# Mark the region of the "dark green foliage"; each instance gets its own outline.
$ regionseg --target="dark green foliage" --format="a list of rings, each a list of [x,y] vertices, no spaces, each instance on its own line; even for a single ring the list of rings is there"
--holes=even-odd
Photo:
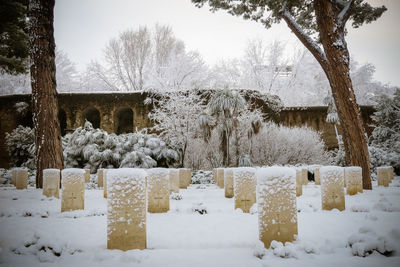
[[[27,12],[28,0],[1,0],[0,5],[0,70],[11,74],[24,73],[27,71],[28,48],[27,21]]]
[[[281,0],[191,0],[197,7],[201,7],[207,3],[211,11],[215,11],[221,9],[227,10],[229,14],[243,17],[243,18],[261,22],[264,26],[268,28],[272,26],[272,24],[281,22],[282,17],[282,13],[285,9],[290,12],[296,22],[302,27],[304,32],[311,34],[317,33],[317,27],[315,19],[314,6],[315,0],[289,0],[285,1]],[[369,23],[378,19],[386,9],[384,6],[375,8],[363,0],[355,0],[352,8],[350,17],[353,27],[358,27],[365,23]],[[348,1],[332,0],[338,13],[344,8]]]

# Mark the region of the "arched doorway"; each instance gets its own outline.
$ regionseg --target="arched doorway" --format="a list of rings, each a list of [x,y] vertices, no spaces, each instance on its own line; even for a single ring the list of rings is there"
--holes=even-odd
[[[82,115],[83,117],[83,122],[84,124],[86,120],[90,122],[94,128],[100,128],[100,120],[101,122],[100,116],[100,112],[94,107],[89,107],[84,110]]]
[[[114,130],[116,134],[128,133],[133,132],[133,127],[134,117],[132,109],[128,107],[123,107],[118,109],[115,113],[114,118]]]
[[[59,109],[58,117],[60,125],[61,134],[63,137],[66,133],[67,123],[66,113],[63,109]]]

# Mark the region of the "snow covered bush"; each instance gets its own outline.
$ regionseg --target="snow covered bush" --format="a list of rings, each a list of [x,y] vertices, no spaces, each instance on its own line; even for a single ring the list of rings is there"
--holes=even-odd
[[[35,160],[34,162],[35,154],[35,137],[33,129],[19,125],[19,126],[10,133],[6,133],[6,144],[10,155],[11,161],[12,166],[19,167],[26,167],[31,170],[35,168]]]
[[[376,171],[376,167],[383,165],[389,165],[394,167],[397,172],[400,170],[400,89],[397,89],[393,98],[383,95],[377,98],[376,112],[372,116],[375,126],[375,127],[370,138],[370,147],[369,147],[371,166],[371,170],[375,175]]]
[[[213,180],[213,175],[211,171],[207,171],[199,170],[200,171],[196,171],[192,178],[191,184],[211,184],[215,183],[214,178]]]
[[[77,128],[73,133],[65,135],[62,139],[65,168],[89,168],[93,174],[100,168],[138,167],[142,168],[163,167],[173,166],[179,159],[177,152],[169,147],[155,134],[148,134],[145,129],[139,132],[118,135],[114,134],[109,134],[105,131],[100,129],[94,129],[90,122],[86,122],[84,126]],[[11,133],[6,135],[6,141],[12,162],[13,166],[18,166],[27,167],[31,170],[35,169],[35,164],[34,160],[35,154],[34,133],[32,128],[19,126]]]
[[[295,127],[291,128],[277,125],[273,123],[268,123],[263,127],[258,135],[254,136],[253,145],[251,151],[251,158],[254,164],[259,166],[268,165],[287,165],[294,165],[302,163],[305,164],[319,164],[324,165],[330,163],[330,159],[328,154],[324,148],[324,144],[319,133],[307,127]]]
[[[118,135],[114,134],[109,134],[105,131],[100,129],[94,129],[90,122],[86,122],[84,126],[78,128],[71,134],[66,135],[63,139],[65,167],[79,167],[90,168],[92,173],[96,172],[98,168],[104,168],[137,167],[141,168],[166,167],[174,165],[178,160],[178,154],[175,150],[171,149],[155,134],[148,134],[145,129],[139,132]]]

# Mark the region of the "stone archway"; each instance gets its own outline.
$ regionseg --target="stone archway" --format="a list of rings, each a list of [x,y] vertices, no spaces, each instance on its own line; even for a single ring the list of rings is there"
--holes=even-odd
[[[127,107],[121,107],[115,112],[114,117],[114,132],[117,134],[128,133],[133,132],[134,120],[134,114],[131,108]]]
[[[58,117],[60,125],[61,136],[64,136],[66,134],[67,128],[67,117],[66,113],[63,109],[59,109]]]
[[[101,123],[100,113],[98,109],[94,107],[88,107],[83,111],[82,115],[83,121],[82,119],[83,123],[84,124],[86,120],[90,122],[92,124],[93,128],[100,128],[100,121]]]

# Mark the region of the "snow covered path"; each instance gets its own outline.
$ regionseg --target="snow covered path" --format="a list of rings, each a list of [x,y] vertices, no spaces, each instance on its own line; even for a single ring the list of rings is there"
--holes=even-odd
[[[257,214],[246,214],[233,210],[233,199],[225,199],[223,190],[213,185],[191,185],[188,190],[180,190],[183,200],[171,200],[171,211],[165,214],[148,214],[147,223],[147,235],[148,249],[141,251],[136,250],[125,252],[106,249],[106,201],[102,195],[102,189],[85,190],[85,211],[60,213],[60,200],[43,197],[41,190],[31,189],[18,191],[13,188],[0,187],[0,266],[7,266],[103,266],[237,266],[377,266],[400,266],[400,181],[398,176],[389,188],[378,187],[374,183],[374,190],[353,196],[346,196],[346,210],[342,212],[336,211],[321,211],[320,187],[311,183],[303,188],[303,195],[297,199],[299,228],[299,235],[297,241],[285,247],[277,245],[274,249],[262,250],[258,241],[258,229]],[[394,251],[388,258],[375,251],[367,257],[353,256],[349,242],[361,241],[356,244],[360,253],[375,248]],[[197,207],[206,207],[207,214],[202,215],[192,210]],[[254,256],[265,253],[263,259]]]

